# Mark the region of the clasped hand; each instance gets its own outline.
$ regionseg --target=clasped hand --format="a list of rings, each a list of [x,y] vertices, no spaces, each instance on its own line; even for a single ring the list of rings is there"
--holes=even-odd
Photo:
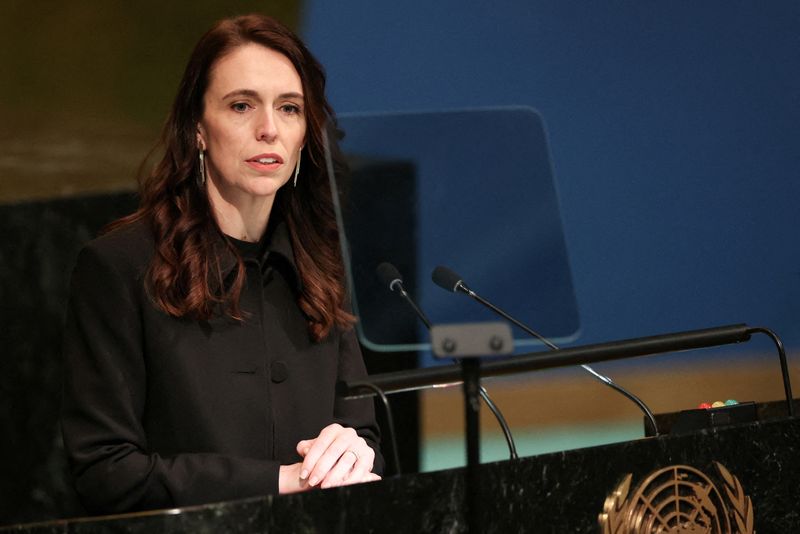
[[[331,424],[323,429],[316,438],[300,441],[297,445],[297,453],[304,458],[302,462],[281,466],[279,476],[279,493],[290,493],[308,490],[314,487],[324,488],[380,480],[381,477],[371,472],[375,456],[374,450],[351,428],[344,427],[338,424]]]

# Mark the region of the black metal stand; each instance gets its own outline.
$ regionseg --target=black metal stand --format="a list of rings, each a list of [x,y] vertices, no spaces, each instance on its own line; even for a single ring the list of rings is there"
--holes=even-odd
[[[434,354],[439,358],[455,358],[459,360],[464,394],[467,463],[464,493],[464,505],[468,531],[474,533],[483,532],[483,517],[481,505],[482,484],[480,478],[480,433],[481,357],[488,356],[507,355],[513,351],[513,340],[509,326],[504,323],[471,323],[451,325],[438,325],[431,328],[431,343]]]
[[[465,504],[469,532],[473,533],[482,532],[482,513],[480,505],[480,494],[482,485],[480,479],[480,403],[479,399],[480,387],[480,360],[476,358],[468,358],[461,361],[463,384],[465,415],[467,466],[466,471]]]

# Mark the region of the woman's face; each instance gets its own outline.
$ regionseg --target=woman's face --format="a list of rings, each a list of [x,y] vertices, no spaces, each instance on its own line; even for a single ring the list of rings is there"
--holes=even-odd
[[[211,70],[209,84],[204,97],[204,114],[198,126],[198,142],[206,151],[205,159],[209,184],[228,203],[241,206],[259,197],[272,197],[292,176],[305,139],[306,125],[302,84],[299,76],[289,59],[280,53],[257,44],[250,43],[237,48],[217,61]]]

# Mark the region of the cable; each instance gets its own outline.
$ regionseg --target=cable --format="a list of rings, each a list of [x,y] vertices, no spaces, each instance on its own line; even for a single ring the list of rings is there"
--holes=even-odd
[[[383,391],[376,386],[370,383],[365,383],[364,386],[373,391],[379,396],[384,406],[387,420],[389,439],[392,449],[392,458],[397,476],[402,474],[402,473],[395,433],[392,414],[388,399]]]

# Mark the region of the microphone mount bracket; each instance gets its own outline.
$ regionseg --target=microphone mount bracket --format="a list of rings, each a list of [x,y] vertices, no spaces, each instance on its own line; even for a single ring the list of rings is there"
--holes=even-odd
[[[507,355],[512,354],[514,346],[512,333],[508,324],[501,322],[484,322],[480,323],[467,323],[443,325],[432,325],[431,330],[431,342],[433,353],[439,359],[466,358]]]
[[[510,327],[507,323],[497,322],[469,323],[431,326],[431,343],[434,355],[438,358],[457,359],[460,365],[463,388],[466,432],[467,476],[465,503],[470,526],[479,526],[481,520],[479,490],[481,488],[479,468],[480,462],[480,424],[479,426],[481,377],[480,366],[482,356],[510,355],[513,351],[513,339]]]

